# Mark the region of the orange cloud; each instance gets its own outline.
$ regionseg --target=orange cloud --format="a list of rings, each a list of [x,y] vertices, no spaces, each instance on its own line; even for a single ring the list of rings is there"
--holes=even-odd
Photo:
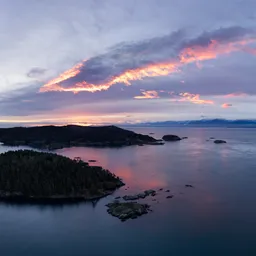
[[[103,114],[92,114],[88,112],[77,112],[76,110],[62,109],[50,112],[52,114],[46,113],[42,114],[32,115],[22,117],[18,116],[0,116],[0,123],[11,123],[15,124],[18,123],[22,123],[27,125],[32,124],[52,124],[59,125],[57,124],[63,125],[68,124],[91,125],[93,124],[100,125],[108,123],[118,123],[119,120],[125,120],[125,114],[113,114],[109,115]]]
[[[245,46],[244,45],[243,51],[244,51],[250,54],[255,55],[256,55],[256,49]]]
[[[207,46],[196,46],[185,48],[179,53],[178,58],[167,62],[146,65],[138,68],[127,70],[120,74],[112,77],[107,81],[100,84],[95,84],[84,81],[79,82],[68,88],[63,87],[60,83],[80,73],[80,68],[85,64],[81,63],[77,64],[77,65],[41,87],[40,92],[56,91],[65,92],[71,92],[76,93],[84,91],[95,92],[109,89],[114,84],[122,83],[128,86],[132,81],[141,80],[148,77],[154,77],[165,76],[179,72],[182,67],[190,63],[196,63],[197,66],[201,68],[201,62],[207,60],[216,59],[218,56],[227,54],[238,51],[243,51],[254,54],[255,49],[250,49],[247,45],[256,41],[256,39],[247,39],[223,44],[213,39]]]
[[[159,98],[158,92],[153,90],[149,91],[142,91],[140,92],[144,95],[140,96],[136,96],[133,98],[138,99],[154,99]]]
[[[179,95],[184,98],[182,98],[177,101],[188,101],[195,104],[214,104],[214,102],[210,100],[206,100],[200,99],[200,95],[198,94],[193,94],[186,92],[182,93],[179,94]]]
[[[222,103],[222,108],[227,108],[232,107],[232,104],[228,103],[224,103],[223,105]]]
[[[99,84],[94,84],[84,81],[76,83],[74,87],[66,88],[63,87],[57,83],[48,85],[49,83],[40,88],[40,92],[57,91],[61,91],[77,93],[83,91],[94,92],[98,91],[107,90],[113,85],[119,83],[123,83],[127,85],[131,85],[130,81],[141,80],[146,77],[153,77],[164,76],[178,71],[177,65],[174,63],[162,63],[160,64],[155,64],[149,65],[144,67],[126,71],[119,75],[110,79],[110,81],[105,83]],[[51,81],[60,79],[57,78]]]
[[[80,73],[81,72],[80,69],[83,65],[83,63],[79,63],[70,69],[61,74],[56,78],[50,81],[41,88],[43,88],[45,89],[41,91],[48,91],[48,89],[53,90],[58,88],[58,84],[70,78],[74,77]]]
[[[223,97],[227,98],[240,97],[244,97],[248,96],[248,94],[240,92],[236,92],[234,93],[228,94]]]

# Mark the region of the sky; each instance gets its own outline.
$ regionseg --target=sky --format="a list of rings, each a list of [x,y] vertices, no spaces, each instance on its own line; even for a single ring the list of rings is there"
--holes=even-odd
[[[22,125],[66,124],[70,123],[84,125],[137,123],[172,120],[192,120],[206,118],[244,119],[256,119],[256,0],[250,0],[107,0],[0,0],[0,127]]]

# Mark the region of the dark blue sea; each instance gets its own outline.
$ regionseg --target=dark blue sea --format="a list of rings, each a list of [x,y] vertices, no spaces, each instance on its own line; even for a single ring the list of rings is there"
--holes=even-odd
[[[71,205],[21,205],[0,203],[0,256],[7,256],[131,256],[135,255],[146,256],[173,256],[194,255],[205,256],[236,255],[243,256],[256,255],[256,129],[216,128],[149,128],[129,128],[135,131],[146,134],[154,133],[153,137],[160,138],[165,134],[175,134],[189,138],[178,142],[170,142],[162,146],[132,146],[118,149],[80,148],[57,149],[56,153],[73,158],[80,157],[84,160],[97,159],[96,165],[103,166],[123,178],[126,186],[120,189],[113,194],[95,203],[83,203]],[[105,204],[112,201],[116,196],[137,193],[147,189],[159,189],[163,187],[163,191],[158,191],[155,202],[150,197],[140,200],[152,205],[153,212],[136,219],[123,222],[107,214]],[[216,145],[211,141],[207,141],[210,137],[227,140],[227,144]],[[0,146],[0,152],[16,149],[8,147]],[[171,200],[165,197],[170,193],[174,196]],[[195,188],[186,188],[185,184],[191,184]],[[167,188],[172,192],[166,193]]]

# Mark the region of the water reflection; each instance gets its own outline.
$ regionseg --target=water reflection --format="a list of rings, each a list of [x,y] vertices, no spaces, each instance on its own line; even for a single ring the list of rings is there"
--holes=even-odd
[[[150,152],[144,154],[140,147],[129,147],[131,148],[111,149],[80,148],[74,148],[58,150],[57,153],[64,155],[71,158],[80,157],[82,160],[87,161],[90,159],[95,159],[98,161],[95,163],[90,163],[90,165],[99,165],[109,170],[114,173],[118,176],[121,177],[128,187],[132,189],[138,189],[142,190],[151,188],[152,189],[156,189],[162,187],[166,187],[168,183],[166,179],[165,174],[160,167],[162,165],[154,154],[150,155]]]
[[[77,148],[63,149],[55,152],[72,158],[80,157],[85,161],[96,159],[97,163],[91,163],[108,169],[124,179],[127,185],[119,190],[115,194],[95,202],[73,205],[54,207],[47,206],[0,204],[0,233],[1,237],[0,248],[1,255],[50,255],[54,251],[54,255],[109,255],[118,256],[121,250],[122,255],[215,255],[256,255],[246,253],[244,248],[255,248],[255,236],[256,215],[255,195],[256,165],[254,157],[256,150],[256,129],[241,131],[222,129],[164,129],[158,128],[154,130],[149,128],[159,137],[167,133],[190,137],[179,143],[167,143],[163,146],[128,147],[123,149],[111,149]],[[166,199],[167,193],[163,190],[158,192],[155,198],[160,202],[153,202],[151,198],[146,198],[152,206],[153,213],[134,220],[123,223],[107,214],[105,204],[114,199],[118,195],[134,193],[150,188],[157,189],[162,187],[170,189],[170,193],[175,195],[172,199]],[[212,137],[221,138],[228,140],[228,145],[216,145],[205,140]],[[196,188],[186,188],[184,184],[191,184]],[[241,244],[244,239],[246,247],[242,248]],[[228,247],[229,251],[225,254],[223,249]],[[9,149],[0,146],[0,151]],[[113,240],[116,244],[113,251]],[[215,249],[214,253],[208,249]],[[146,130],[140,132],[146,134]]]

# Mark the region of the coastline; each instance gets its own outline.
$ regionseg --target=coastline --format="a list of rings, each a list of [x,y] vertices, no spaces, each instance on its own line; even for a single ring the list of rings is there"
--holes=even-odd
[[[97,201],[114,193],[116,190],[125,185],[126,184],[122,183],[124,184],[112,191],[106,191],[102,194],[100,195],[84,196],[86,195],[66,196],[68,195],[51,196],[47,197],[43,196],[42,197],[36,196],[27,196],[14,194],[8,195],[3,195],[3,192],[0,192],[0,202],[20,203],[24,203],[24,204],[28,203],[39,204],[56,204],[61,203],[65,204],[83,202]]]
[[[68,126],[53,126],[31,127],[0,128],[0,141],[6,146],[28,146],[32,148],[54,150],[71,147],[122,147],[126,146],[147,144],[152,145],[158,145],[162,142],[148,135],[139,134],[132,131],[113,126],[90,127],[66,125]]]
[[[51,153],[42,152],[38,152],[31,150],[19,150],[17,151],[11,151],[0,154],[0,165],[2,164],[0,187],[0,201],[25,202],[61,202],[88,201],[97,200],[111,194],[119,188],[125,185],[123,181],[114,174],[99,166],[89,166],[87,162],[79,161],[66,157]]]

